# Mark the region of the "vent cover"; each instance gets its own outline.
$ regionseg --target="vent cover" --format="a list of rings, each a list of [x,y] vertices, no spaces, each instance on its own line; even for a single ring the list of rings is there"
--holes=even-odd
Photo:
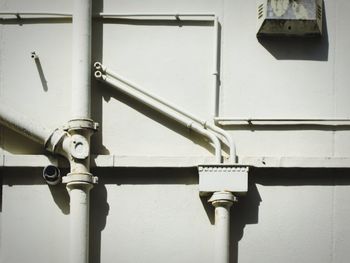
[[[295,36],[315,36],[322,35],[322,27],[323,5],[322,0],[259,0],[257,7],[257,15],[258,25],[257,36],[272,36],[276,35]]]

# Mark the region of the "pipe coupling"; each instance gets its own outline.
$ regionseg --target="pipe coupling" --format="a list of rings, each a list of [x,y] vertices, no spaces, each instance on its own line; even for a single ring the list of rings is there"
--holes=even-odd
[[[68,122],[68,123],[64,128],[65,131],[80,130],[90,130],[94,132],[98,130],[99,126],[99,124],[90,119],[73,119]]]
[[[217,207],[218,206],[232,206],[234,202],[237,202],[237,198],[230,192],[226,191],[221,191],[219,192],[214,192],[214,193],[210,199],[207,201],[210,202],[213,206]]]
[[[82,183],[97,184],[98,182],[98,177],[93,176],[91,173],[68,173],[67,175],[62,178],[62,183],[70,184],[71,183]]]

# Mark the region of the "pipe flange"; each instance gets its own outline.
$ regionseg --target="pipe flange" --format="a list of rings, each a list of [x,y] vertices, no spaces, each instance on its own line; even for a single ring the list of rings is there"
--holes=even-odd
[[[218,192],[214,192],[214,193],[210,199],[209,198],[208,202],[212,203],[213,206],[217,206],[230,205],[230,206],[235,202],[237,202],[237,198],[230,192],[226,191],[222,191]]]
[[[78,130],[85,129],[90,130],[97,131],[99,124],[90,119],[73,119],[68,122],[68,123],[64,128],[64,130],[69,131],[74,130]]]
[[[97,184],[98,182],[98,177],[93,176],[91,173],[68,173],[67,175],[62,178],[62,183],[70,184],[71,183],[82,183]]]

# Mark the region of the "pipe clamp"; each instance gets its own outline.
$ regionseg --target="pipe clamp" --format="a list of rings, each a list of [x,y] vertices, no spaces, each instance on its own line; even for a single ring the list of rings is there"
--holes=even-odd
[[[98,177],[93,176],[91,173],[68,173],[67,175],[62,178],[62,183],[67,183],[65,184],[73,183],[77,183],[81,182],[84,183],[97,184],[98,182]]]

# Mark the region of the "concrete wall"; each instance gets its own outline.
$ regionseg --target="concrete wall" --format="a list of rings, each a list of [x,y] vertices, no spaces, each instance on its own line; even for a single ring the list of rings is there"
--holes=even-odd
[[[220,117],[244,118],[349,118],[350,108],[347,104],[350,60],[348,49],[350,42],[347,14],[350,10],[350,4],[344,0],[325,1],[324,35],[322,39],[255,39],[256,1],[232,0],[151,1],[94,0],[94,12],[141,13],[160,12],[175,13],[206,12],[218,14],[222,25],[221,44],[221,76]],[[213,210],[198,194],[198,175],[195,168],[95,168],[92,172],[101,179],[92,192],[91,205],[91,262],[213,262]],[[348,170],[344,169],[252,169],[249,193],[232,209],[232,262],[347,262],[349,257],[350,228],[346,224],[350,215],[348,204],[350,200]],[[213,93],[212,86],[213,60],[212,23],[179,23],[111,20],[95,20],[93,27],[93,57],[132,81],[205,119],[212,118]],[[70,117],[71,59],[71,20],[0,21],[0,100],[51,128],[64,124]],[[20,262],[67,262],[69,198],[63,186],[49,187],[41,180],[41,168],[2,168],[1,172],[0,241],[0,261],[5,263]],[[210,157],[214,151],[206,142],[193,133],[127,97],[93,80],[93,119],[101,124],[101,131],[93,137],[93,153],[118,156],[159,157]],[[273,125],[256,127],[224,125],[236,140],[239,156],[350,157],[350,138],[349,126],[309,125]],[[22,0],[0,0],[0,11],[34,11],[71,12],[72,1]],[[0,136],[1,154],[43,154],[42,147],[2,127]],[[41,71],[29,55],[33,50],[39,55]]]

